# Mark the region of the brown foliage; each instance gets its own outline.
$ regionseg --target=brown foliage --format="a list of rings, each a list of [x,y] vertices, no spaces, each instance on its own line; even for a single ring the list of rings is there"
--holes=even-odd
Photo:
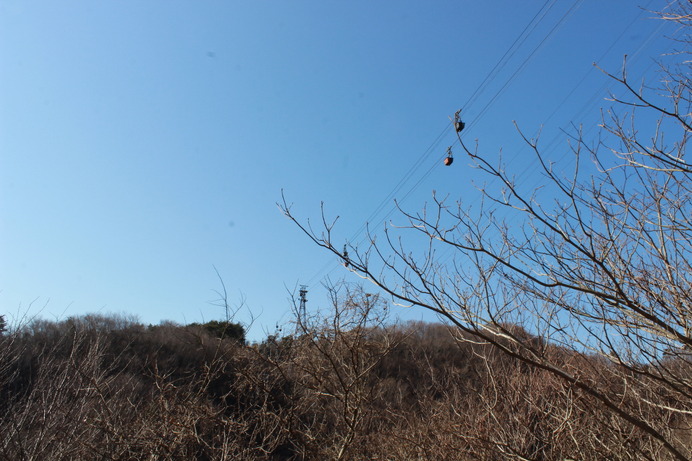
[[[10,460],[151,459],[177,460],[270,459],[638,459],[642,458],[667,459],[659,446],[613,416],[599,411],[598,400],[547,371],[531,367],[447,326],[415,322],[397,326],[386,322],[387,305],[355,286],[334,290],[334,308],[320,317],[297,319],[294,333],[251,346],[212,336],[203,329],[168,324],[150,328],[120,319],[87,317],[60,322],[37,322],[0,338],[1,458]],[[671,397],[651,382],[635,382],[633,389],[618,390],[610,364],[594,356],[580,354],[546,343],[542,350],[550,359],[627,398],[637,395],[665,408]],[[689,438],[689,420],[661,409],[658,415],[643,415]],[[531,336],[527,332],[506,324],[516,334]]]

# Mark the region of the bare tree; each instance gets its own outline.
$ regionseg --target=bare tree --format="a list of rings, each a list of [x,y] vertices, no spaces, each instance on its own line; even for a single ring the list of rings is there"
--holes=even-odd
[[[288,381],[294,383],[296,391],[291,395],[292,405],[303,421],[298,431],[305,447],[304,456],[308,459],[326,457],[330,459],[359,459],[369,450],[365,448],[369,437],[379,423],[375,404],[382,386],[374,376],[374,370],[404,336],[394,334],[387,328],[388,308],[381,296],[365,292],[363,287],[341,283],[327,285],[332,305],[325,311],[318,310],[304,316],[295,305],[295,331],[274,344],[275,348],[264,352],[265,360]]]
[[[433,196],[434,205],[415,214],[399,208],[406,225],[385,227],[383,242],[371,234],[367,248],[351,248],[347,257],[333,238],[334,223],[324,218],[321,232],[298,220],[284,199],[282,211],[317,243],[343,260],[348,269],[370,280],[401,304],[429,309],[461,330],[525,363],[550,373],[592,402],[599,425],[621,428],[604,433],[603,444],[617,444],[625,432],[648,441],[631,445],[634,458],[663,459],[689,459],[692,455],[692,187],[692,166],[686,159],[686,148],[692,127],[689,70],[689,41],[682,39],[678,62],[662,65],[659,86],[633,85],[624,69],[617,75],[605,73],[618,84],[622,95],[612,97],[613,107],[603,112],[599,141],[591,143],[578,128],[568,142],[575,167],[570,175],[559,174],[537,141],[518,132],[532,151],[545,180],[541,187],[555,195],[550,203],[534,189],[525,189],[500,162],[470,146],[457,133],[458,141],[488,185],[481,189],[483,200],[473,208]],[[692,3],[682,0],[660,17],[665,20],[678,22],[686,38],[692,22]],[[546,351],[551,344],[566,347],[584,359],[576,361],[558,360]],[[532,336],[520,335],[510,325],[522,325]],[[415,246],[405,245],[409,234],[419,239]],[[452,253],[451,261],[437,256],[441,250]]]

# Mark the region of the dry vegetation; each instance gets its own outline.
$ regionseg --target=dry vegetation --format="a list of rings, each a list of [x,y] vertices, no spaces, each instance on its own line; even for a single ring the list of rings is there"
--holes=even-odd
[[[165,324],[149,328],[125,318],[89,316],[58,322],[36,321],[0,336],[0,460],[86,460],[361,459],[534,459],[671,459],[656,440],[603,411],[595,398],[544,370],[537,369],[441,324],[410,323],[403,325],[387,323],[387,306],[376,296],[367,294],[359,287],[342,286],[333,290],[334,308],[310,319],[298,318],[293,333],[247,346],[240,336],[223,336],[214,328]],[[660,405],[655,413],[647,416],[659,432],[690,442],[690,419],[666,407],[677,405],[663,387],[645,383],[625,395],[640,395]],[[515,334],[540,344],[545,355],[588,379],[601,382],[611,376],[612,363],[539,341],[517,326],[505,326]],[[688,377],[692,377],[691,363],[678,357],[669,359]],[[618,381],[602,385],[618,386]]]

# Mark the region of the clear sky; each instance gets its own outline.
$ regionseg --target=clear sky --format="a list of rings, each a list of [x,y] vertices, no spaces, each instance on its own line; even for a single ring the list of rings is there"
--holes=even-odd
[[[51,319],[90,312],[135,314],[145,324],[168,320],[184,323],[220,319],[224,313],[212,304],[220,287],[214,268],[219,270],[234,304],[243,296],[256,321],[249,335],[256,340],[289,318],[288,290],[305,283],[310,287],[309,308],[326,304],[322,279],[349,277],[330,255],[313,245],[277,208],[282,188],[300,218],[318,219],[322,200],[330,216],[340,215],[339,241],[358,243],[365,221],[381,230],[397,198],[414,211],[430,200],[432,190],[473,203],[475,173],[460,154],[450,168],[440,163],[454,136],[447,117],[462,107],[466,139],[478,139],[482,150],[495,157],[500,147],[527,184],[539,183],[530,152],[524,150],[512,123],[514,119],[531,136],[543,126],[542,138],[559,165],[567,150],[561,130],[577,123],[594,134],[610,83],[591,63],[616,73],[628,53],[631,78],[655,77],[655,59],[674,47],[667,37],[675,31],[643,9],[664,9],[665,0],[635,0],[361,1],[192,1],[150,0],[45,2],[0,0],[0,312],[11,317],[39,315]],[[251,314],[243,310],[237,319],[245,323]]]

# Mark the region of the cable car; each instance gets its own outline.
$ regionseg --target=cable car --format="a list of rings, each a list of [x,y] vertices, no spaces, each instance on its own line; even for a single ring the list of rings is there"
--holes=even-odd
[[[455,115],[454,126],[457,133],[461,132],[465,127],[465,123],[460,119],[460,115],[461,110],[460,110],[455,113]]]
[[[447,156],[444,160],[444,165],[446,166],[450,166],[453,162],[453,157],[451,149],[451,147],[449,147],[447,151]]]

